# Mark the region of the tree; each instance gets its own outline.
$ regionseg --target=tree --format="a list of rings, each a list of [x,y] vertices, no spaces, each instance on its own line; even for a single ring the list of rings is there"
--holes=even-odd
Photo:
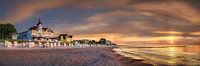
[[[106,44],[106,39],[104,38],[102,38],[99,40],[99,44]]]
[[[95,40],[91,40],[90,39],[89,44],[96,44],[96,41]]]
[[[11,40],[12,39],[12,35],[13,33],[17,33],[17,31],[14,25],[13,25],[9,23],[5,24],[0,24],[0,40]]]

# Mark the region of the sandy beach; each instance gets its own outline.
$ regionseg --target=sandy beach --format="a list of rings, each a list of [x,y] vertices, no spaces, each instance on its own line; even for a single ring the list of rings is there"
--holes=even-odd
[[[116,54],[115,53],[112,49],[107,47],[108,48],[93,47],[91,48],[66,48],[58,49],[60,48],[54,49],[33,49],[29,50],[25,49],[15,49],[17,50],[10,49],[12,50],[6,49],[0,50],[0,66],[152,66],[152,64],[150,64],[143,62],[144,60],[133,59]]]

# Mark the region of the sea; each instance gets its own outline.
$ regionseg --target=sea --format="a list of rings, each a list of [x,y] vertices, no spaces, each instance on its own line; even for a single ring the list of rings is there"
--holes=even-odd
[[[156,66],[165,66],[163,65],[170,66],[200,66],[200,44],[192,45],[174,45],[166,45],[150,44],[129,44],[125,45],[120,45],[116,48],[112,49],[118,54],[125,55],[123,56],[129,57],[135,59],[142,59],[146,60],[143,62],[151,63],[155,65]]]

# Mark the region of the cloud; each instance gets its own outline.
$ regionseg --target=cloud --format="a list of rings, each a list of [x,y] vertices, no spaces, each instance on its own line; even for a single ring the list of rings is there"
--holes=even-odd
[[[70,3],[70,2],[62,0],[47,0],[37,1],[38,0],[34,1],[23,3],[25,2],[19,3],[15,6],[14,7],[10,12],[7,17],[6,19],[9,19],[14,22],[18,23],[19,22],[23,22],[25,20],[31,18],[29,17],[34,17],[38,16],[36,14],[37,11],[51,9],[55,8],[60,7],[68,3]]]
[[[83,19],[79,21],[74,20],[70,20],[70,24],[69,22],[57,22],[52,26],[50,26],[61,33],[65,33],[65,32],[81,36],[79,38],[83,35],[92,37],[96,38],[97,37],[106,37],[117,41],[121,39],[116,40],[115,38],[123,38],[123,40],[128,42],[130,41],[139,40],[144,41],[141,39],[148,39],[146,40],[155,39],[164,39],[162,38],[157,38],[159,37],[168,36],[172,34],[177,36],[192,37],[200,37],[196,32],[200,31],[200,16],[199,1],[177,0],[164,0],[166,1],[160,0],[41,0],[36,0],[34,1],[23,3],[25,2],[23,2],[16,5],[11,12],[7,17],[7,19],[9,19],[16,23],[22,22],[32,17],[36,17],[42,11],[49,10],[53,10],[57,8],[66,7],[70,7],[81,10],[82,9],[86,9],[94,11],[93,9],[99,9],[100,12],[98,12],[89,16],[85,17],[83,17]],[[60,21],[65,21],[66,18],[61,18],[64,20],[57,20]],[[128,39],[132,39],[133,40],[128,40]],[[97,35],[96,37],[94,36]]]
[[[38,11],[48,10],[55,9],[61,7],[68,6],[81,9],[81,8],[85,9],[96,8],[103,8],[116,7],[116,3],[117,5],[118,3],[117,7],[118,6],[128,3],[127,2],[126,0],[124,1],[118,0],[114,1],[110,0],[95,0],[97,1],[91,0],[83,0],[85,1],[79,0],[41,0],[43,1],[39,0],[34,0],[36,1],[31,0],[29,1],[22,2],[15,4],[14,8],[12,8],[10,12],[5,19],[9,19],[12,22],[18,23],[28,19],[31,17],[37,17],[38,15]]]
[[[188,3],[184,1],[179,1],[181,2],[173,1],[159,2],[155,1],[157,2],[148,2],[136,3],[130,4],[125,7],[120,8],[118,9],[114,9],[110,11],[101,13],[98,13],[91,16],[85,18],[82,22],[67,24],[59,24],[54,26],[55,28],[60,29],[61,29],[61,32],[68,32],[74,34],[79,38],[84,38],[97,39],[101,37],[105,37],[115,42],[126,42],[143,41],[164,40],[170,40],[169,37],[173,35],[181,39],[188,40],[183,38],[188,37],[190,37],[195,38],[200,37],[199,35],[194,35],[194,33],[192,33],[200,30],[200,24],[198,19],[196,18],[199,18],[199,13],[198,9],[197,9]],[[61,28],[67,28],[62,30]],[[171,5],[171,7],[168,6]]]
[[[151,3],[135,4],[131,7],[133,7],[140,10],[156,11],[166,12],[165,13],[165,14],[169,14],[174,17],[178,17],[184,19],[190,20],[192,22],[196,22],[194,23],[199,22],[200,22],[199,15],[200,15],[199,10],[198,11],[195,7],[191,6],[188,2],[177,1],[179,2],[175,1],[170,1],[168,2],[164,2],[157,4],[159,3],[153,3],[155,2]],[[170,8],[169,6],[170,4]],[[147,5],[149,6],[146,6]]]
[[[197,36],[200,36],[200,31],[196,32],[193,32],[189,33],[189,34]]]
[[[182,35],[183,33],[182,32],[172,31],[155,31],[155,33],[163,34],[176,35]]]
[[[177,17],[182,17],[183,19],[187,19],[193,22],[199,22],[199,11],[193,6],[197,6],[195,5],[192,6],[191,3],[196,3],[196,2],[184,0],[181,1],[177,0],[167,0],[163,2],[164,1],[158,0],[114,0],[116,1],[112,0],[83,0],[85,1],[79,0],[41,0],[38,0],[32,1],[33,0],[22,2],[16,4],[12,10],[11,10],[9,15],[8,13],[7,19],[9,19],[14,22],[21,22],[31,17],[36,17],[38,13],[36,12],[44,10],[49,10],[65,6],[68,6],[76,8],[108,8],[112,10],[123,9],[132,9],[154,11],[165,11],[167,15],[169,13],[174,15]],[[168,7],[168,5],[172,6],[173,7]],[[149,6],[146,6],[147,5]]]
[[[61,28],[65,27],[69,30],[64,30],[62,31],[70,32],[76,34],[84,33],[84,34],[103,33],[119,33],[129,35],[129,34],[133,34],[139,36],[163,36],[170,35],[170,34],[165,32],[169,31],[173,31],[180,32],[179,35],[189,36],[188,33],[200,30],[198,27],[200,27],[200,25],[197,24],[181,18],[176,17],[173,15],[171,16],[170,14],[172,13],[166,14],[165,13],[167,12],[159,11],[159,13],[156,11],[149,11],[143,10],[143,11],[134,9],[136,10],[134,10],[128,11],[130,10],[119,10],[103,13],[99,13],[92,16],[88,17],[83,21],[85,22],[81,22],[74,24],[67,24],[69,25],[62,24],[54,27],[61,27]],[[156,31],[162,31],[166,33],[156,33]],[[177,35],[176,33],[175,35]]]

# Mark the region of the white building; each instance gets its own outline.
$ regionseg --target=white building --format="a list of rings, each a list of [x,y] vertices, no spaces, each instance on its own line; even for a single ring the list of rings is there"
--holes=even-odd
[[[37,25],[30,28],[29,29],[29,30],[23,32],[18,34],[18,35],[17,39],[20,40],[41,40],[49,38],[56,38],[57,36],[54,32],[53,30],[52,32],[52,30],[48,28],[44,28],[42,23],[40,19],[39,20]]]

